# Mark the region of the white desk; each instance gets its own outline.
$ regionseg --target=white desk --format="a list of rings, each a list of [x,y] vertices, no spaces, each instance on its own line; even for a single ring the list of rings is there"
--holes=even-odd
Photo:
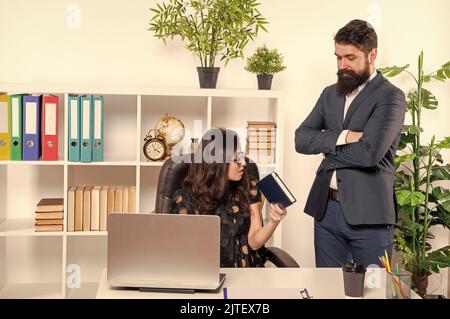
[[[233,268],[225,268],[220,271],[227,274],[223,287],[236,290],[249,291],[253,288],[260,288],[258,296],[249,296],[245,298],[263,298],[272,299],[277,297],[274,295],[275,289],[271,291],[272,288],[307,288],[311,296],[316,299],[338,299],[347,298],[344,293],[343,278],[342,269],[338,268],[247,268],[243,269]],[[223,299],[223,290],[213,293],[203,293],[205,292],[190,294],[170,293],[148,292],[140,292],[136,290],[128,290],[111,288],[107,281],[106,271],[104,269],[99,285],[96,298],[105,299],[112,299],[116,298],[123,299],[131,298],[136,299],[148,298],[161,299],[185,298],[190,299]],[[372,299],[381,299],[385,298],[385,281],[386,277],[384,269],[368,269],[366,276],[364,294],[363,298]],[[411,298],[421,298],[413,291],[411,291]]]

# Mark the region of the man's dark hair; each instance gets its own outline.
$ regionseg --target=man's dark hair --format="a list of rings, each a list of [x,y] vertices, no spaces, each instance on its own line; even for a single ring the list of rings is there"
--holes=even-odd
[[[348,23],[338,31],[334,38],[335,43],[344,44],[351,44],[364,51],[366,55],[374,48],[377,48],[377,35],[375,31],[371,25],[367,22],[362,20],[355,19]]]

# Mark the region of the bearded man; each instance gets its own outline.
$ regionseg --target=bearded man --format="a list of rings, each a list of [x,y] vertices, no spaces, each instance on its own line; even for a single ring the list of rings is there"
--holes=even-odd
[[[377,55],[377,35],[371,25],[361,20],[352,20],[338,31],[334,38],[337,63],[337,83],[325,88],[312,111],[295,132],[295,145],[297,153],[308,154],[323,154],[323,159],[318,169],[304,209],[305,213],[314,217],[314,238],[316,267],[339,267],[351,260],[362,265],[378,264],[378,257],[383,256],[386,250],[390,256],[392,252],[394,226],[397,220],[397,212],[394,189],[394,159],[399,141],[406,110],[406,103],[404,93],[385,79],[374,65]]]

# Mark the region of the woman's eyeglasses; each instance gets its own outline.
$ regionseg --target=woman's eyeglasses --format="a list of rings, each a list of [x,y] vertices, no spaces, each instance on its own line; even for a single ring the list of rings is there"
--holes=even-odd
[[[233,156],[232,162],[240,165],[241,166],[245,161],[245,153],[243,152],[239,152],[239,154],[238,152],[234,158]]]

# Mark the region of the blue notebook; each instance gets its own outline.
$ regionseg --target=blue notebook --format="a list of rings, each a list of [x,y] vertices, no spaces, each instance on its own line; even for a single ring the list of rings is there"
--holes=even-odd
[[[268,202],[273,204],[276,203],[280,204],[282,207],[286,208],[296,202],[295,198],[276,172],[272,172],[272,173],[259,180],[256,185],[263,194],[268,201]]]

